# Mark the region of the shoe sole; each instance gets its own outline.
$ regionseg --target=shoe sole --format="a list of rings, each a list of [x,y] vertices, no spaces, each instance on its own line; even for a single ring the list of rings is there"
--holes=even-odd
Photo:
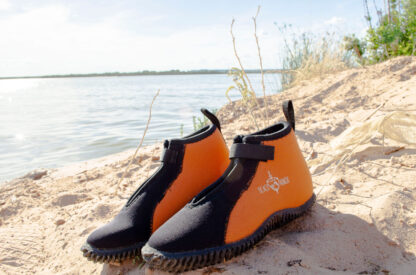
[[[314,203],[316,198],[314,193],[311,198],[305,203],[299,207],[281,210],[276,212],[272,215],[251,235],[237,242],[218,247],[210,248],[197,251],[173,253],[159,251],[151,247],[146,244],[142,250],[142,256],[152,269],[157,269],[175,273],[180,272],[188,271],[223,262],[241,254],[251,248],[265,237],[269,232],[282,226],[299,217],[310,209]]]
[[[141,250],[145,243],[146,242],[142,242],[135,245],[127,247],[114,249],[101,249],[95,248],[87,243],[85,243],[81,248],[82,253],[83,251],[83,256],[89,260],[94,262],[109,263],[116,262],[114,263],[119,263],[127,259],[134,258],[137,256],[141,257]]]

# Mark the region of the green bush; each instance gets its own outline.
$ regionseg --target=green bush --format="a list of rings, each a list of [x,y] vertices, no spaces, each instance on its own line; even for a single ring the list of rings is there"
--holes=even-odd
[[[365,17],[369,25],[366,37],[360,40],[354,36],[348,36],[344,38],[345,46],[347,50],[352,51],[360,63],[365,64],[373,64],[398,56],[415,55],[416,51],[416,0],[388,0],[385,11],[380,10],[375,7],[377,16],[377,21],[374,27],[372,18],[366,1],[364,1],[367,15]]]

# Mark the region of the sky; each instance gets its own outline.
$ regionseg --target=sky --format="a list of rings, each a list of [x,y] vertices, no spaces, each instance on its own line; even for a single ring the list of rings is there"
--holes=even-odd
[[[360,36],[364,34],[367,26],[365,21],[362,0],[298,0],[294,1],[280,0],[257,1],[251,0],[208,1],[198,0],[145,0],[92,1],[78,0],[0,0],[0,76],[13,76],[126,71],[157,70],[227,69],[237,65],[230,35],[230,22],[235,18],[234,30],[236,38],[236,46],[245,68],[258,68],[259,64],[253,32],[252,18],[261,4],[261,9],[257,22],[259,39],[265,68],[279,68],[283,48],[282,38],[276,25],[291,24],[300,32],[307,31],[319,34],[328,31],[335,31],[340,34],[355,33]]]

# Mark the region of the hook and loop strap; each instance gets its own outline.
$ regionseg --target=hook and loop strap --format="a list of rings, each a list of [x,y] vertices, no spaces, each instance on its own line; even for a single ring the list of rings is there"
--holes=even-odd
[[[229,157],[230,155],[230,159],[235,158],[242,158],[259,160],[263,161],[272,160],[274,159],[274,146],[263,145],[259,144],[250,144],[240,143],[236,143],[231,146]]]
[[[295,115],[292,101],[290,100],[286,100],[288,101],[284,101],[282,105],[283,112],[286,118],[286,119],[289,123],[293,129],[294,131],[295,129]]]

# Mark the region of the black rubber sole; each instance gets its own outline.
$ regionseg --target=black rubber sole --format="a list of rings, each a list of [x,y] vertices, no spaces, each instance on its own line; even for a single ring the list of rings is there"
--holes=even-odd
[[[151,247],[146,244],[142,250],[142,256],[152,269],[157,269],[170,272],[182,272],[196,269],[223,262],[241,254],[250,249],[261,240],[271,231],[280,227],[297,218],[309,210],[314,203],[316,198],[314,193],[311,198],[304,204],[295,208],[286,209],[276,212],[271,216],[251,235],[237,242],[218,247],[210,248],[202,250],[196,251],[173,253],[159,251]]]
[[[109,250],[105,249],[98,249],[93,247],[86,242],[81,248],[82,253],[88,260],[96,262],[107,263],[117,262],[119,263],[127,259],[135,258],[137,256],[141,256],[141,249],[145,243],[143,242],[135,245],[123,248],[113,249]]]

